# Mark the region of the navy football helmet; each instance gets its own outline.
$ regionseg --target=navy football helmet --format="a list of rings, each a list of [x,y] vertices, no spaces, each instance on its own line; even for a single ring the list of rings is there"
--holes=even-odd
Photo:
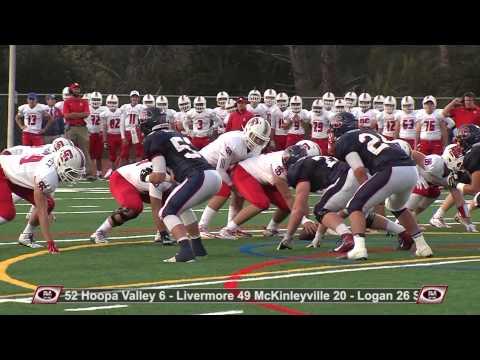
[[[469,125],[464,125],[459,128],[456,138],[457,142],[464,150],[464,152],[470,150],[472,146],[480,141],[480,127],[472,124],[467,124]]]
[[[358,128],[358,122],[354,115],[349,112],[343,112],[336,114],[333,118],[331,122],[331,130],[335,138],[337,139],[348,131],[353,130]]]
[[[148,108],[141,112],[143,113],[140,116],[140,128],[144,135],[148,135],[151,132],[157,130],[169,130],[169,124],[166,118],[166,113],[162,113],[158,108]]]
[[[306,148],[300,145],[293,145],[284,150],[282,157],[283,164],[286,169],[287,169],[301,158],[308,156]]]

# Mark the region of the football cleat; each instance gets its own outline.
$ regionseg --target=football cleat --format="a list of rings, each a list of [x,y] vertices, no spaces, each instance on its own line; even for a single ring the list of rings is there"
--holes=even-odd
[[[214,234],[208,231],[208,228],[204,226],[199,225],[199,231],[201,238],[206,239],[214,239],[218,237]]]
[[[469,223],[462,217],[458,214],[454,216],[454,218],[456,222],[460,223],[460,224],[464,225],[467,232],[478,232],[475,225],[473,223]]]
[[[354,248],[354,242],[353,235],[348,233],[343,235],[342,235],[340,240],[337,242],[337,246],[333,249],[332,248],[331,252],[340,253],[346,253]]]
[[[167,246],[173,245],[177,242],[173,239],[172,239],[168,233],[169,232],[164,232],[163,234],[158,231],[157,231],[156,235],[155,233],[154,243],[156,243]]]
[[[445,223],[445,221],[443,217],[432,217],[429,222],[432,226],[439,228],[451,228],[451,226]]]
[[[253,235],[240,229],[241,228],[237,228],[234,232],[237,237],[252,237]]]
[[[90,236],[90,241],[97,244],[107,243],[109,242],[107,236],[105,232],[101,231],[97,231]]]
[[[279,235],[280,233],[278,229],[270,229],[266,228],[263,232],[262,235],[265,237],[270,237]]]
[[[221,229],[218,235],[218,238],[226,239],[231,240],[236,240],[238,239],[237,232],[235,231],[230,230],[225,227]]]
[[[18,239],[18,243],[21,245],[23,245],[32,248],[42,248],[43,246],[39,244],[34,241],[34,234],[32,233],[21,233]]]
[[[168,263],[183,262],[194,262],[195,260],[195,256],[191,246],[186,246],[180,245],[180,249],[178,253],[174,256],[168,259],[163,260],[163,261]],[[183,240],[188,242],[190,242],[187,240]]]
[[[192,249],[195,256],[198,257],[204,257],[208,255],[208,254],[200,239],[192,239],[191,242]]]
[[[347,253],[347,257],[348,259],[357,260],[367,260],[368,256],[367,249],[364,247],[357,247],[359,248],[354,248]]]

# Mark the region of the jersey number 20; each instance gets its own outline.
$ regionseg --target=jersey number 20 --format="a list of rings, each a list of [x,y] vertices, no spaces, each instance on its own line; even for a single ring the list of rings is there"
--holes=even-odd
[[[196,150],[192,149],[190,140],[187,138],[175,137],[170,138],[170,140],[179,154],[180,153],[184,153],[185,157],[190,159],[195,158],[201,158],[201,156]]]

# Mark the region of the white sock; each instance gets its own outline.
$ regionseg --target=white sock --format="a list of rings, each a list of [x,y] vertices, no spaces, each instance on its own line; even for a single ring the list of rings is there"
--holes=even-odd
[[[217,213],[217,211],[207,206],[202,214],[201,218],[199,222],[199,225],[203,227],[208,227],[209,224],[213,218]]]
[[[354,235],[354,248],[365,248],[365,238],[358,235]]]
[[[232,221],[234,217],[238,214],[238,212],[236,208],[231,204],[229,205],[228,214],[228,222]]]
[[[97,232],[100,231],[107,233],[112,229],[112,225],[110,223],[108,217],[97,230]]]
[[[280,224],[280,223],[275,222],[272,218],[268,224],[266,228],[266,229],[271,230],[277,230]]]
[[[386,229],[388,232],[392,232],[396,234],[399,234],[406,230],[405,229],[402,225],[396,223],[389,220],[388,220],[386,225]]]
[[[28,221],[27,224],[24,230],[23,229],[23,233],[33,233],[36,227],[36,226],[31,225]]]
[[[335,230],[340,236],[346,233],[350,233],[350,231],[348,227],[345,224],[341,223],[335,229]]]
[[[233,231],[237,230],[239,226],[232,220],[228,222],[227,227],[228,230]]]
[[[439,207],[434,215],[435,218],[439,218],[444,217],[445,213],[445,211],[440,207]]]

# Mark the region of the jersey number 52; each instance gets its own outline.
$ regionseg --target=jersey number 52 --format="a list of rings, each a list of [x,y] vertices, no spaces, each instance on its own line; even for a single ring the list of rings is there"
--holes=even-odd
[[[190,140],[187,138],[175,137],[170,138],[170,140],[173,145],[177,151],[177,152],[182,153],[185,157],[186,158],[201,158],[201,156],[196,150],[192,149]]]

